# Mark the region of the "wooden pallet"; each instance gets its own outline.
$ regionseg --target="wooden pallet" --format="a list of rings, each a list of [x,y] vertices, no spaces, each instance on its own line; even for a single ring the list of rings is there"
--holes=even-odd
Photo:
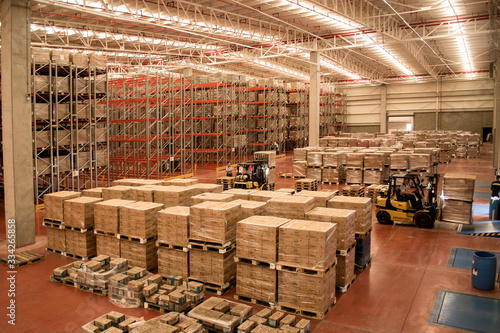
[[[157,247],[159,247],[171,249],[178,250],[186,252],[189,252],[189,248],[187,247],[180,246],[169,244],[159,241],[157,241],[156,244]]]
[[[192,281],[202,283],[204,286],[204,290],[207,292],[219,295],[220,296],[231,289],[235,284],[236,280],[233,280],[222,285],[215,284],[211,283],[209,283],[196,279],[190,277],[189,276],[188,281]]]
[[[336,286],[336,290],[341,292],[342,293],[346,293],[350,288],[356,279],[356,275],[354,275],[350,282],[343,286]]]
[[[368,267],[371,262],[371,257],[363,263],[356,262],[356,259],[355,262],[355,270],[358,271],[362,272],[363,271]]]
[[[23,266],[30,265],[30,264],[44,260],[44,256],[30,251],[24,251],[22,252],[14,254],[14,258],[9,260],[9,256],[4,257],[0,259],[1,262],[9,266],[10,269],[16,269]]]
[[[45,248],[46,251],[51,252],[62,255],[64,255],[64,251],[62,251],[54,249],[49,248]]]
[[[141,244],[145,244],[149,241],[154,240],[156,239],[156,235],[155,237],[145,238],[136,237],[132,236],[128,236],[119,234],[117,234],[117,238],[131,241],[138,242]]]
[[[293,178],[293,173],[281,173],[278,175],[282,178]]]
[[[42,223],[43,226],[60,229],[64,229],[64,225],[62,221],[55,220],[49,219],[44,219]]]
[[[104,235],[108,236],[117,237],[117,234],[115,233],[108,232],[100,230],[94,230],[94,234],[99,235]]]
[[[52,274],[50,278],[52,282],[60,283],[64,285],[68,285],[69,286],[74,287],[74,282],[69,276],[65,277],[57,277],[53,275]]]
[[[96,287],[89,286],[77,283],[74,283],[75,288],[79,289],[80,290],[92,293],[98,295],[105,296],[105,298],[108,294],[108,290],[103,289]]]
[[[270,263],[262,261],[251,259],[242,258],[234,256],[234,260],[237,264],[239,262],[249,264],[256,266],[262,266],[271,269],[276,269],[276,263]]]
[[[336,254],[342,256],[347,256],[354,248],[355,250],[356,242],[355,240],[351,245],[349,245],[347,249],[338,250],[337,249]]]
[[[256,299],[240,295],[235,294],[234,297],[235,300],[246,302],[257,305],[268,307],[275,310],[276,304],[275,302],[269,302]]]
[[[363,239],[367,236],[368,236],[371,231],[372,231],[372,227],[369,228],[369,229],[363,232],[355,232],[355,238],[358,239]]]
[[[63,254],[66,258],[67,257],[75,259],[82,260],[86,261],[95,256],[82,256],[74,254],[69,253],[67,252],[63,252]]]
[[[170,309],[166,307],[161,305],[155,304],[148,302],[144,302],[144,305],[143,305],[145,309],[148,309],[162,313],[162,314],[170,312]]]
[[[332,303],[331,303],[325,311],[321,312],[312,311],[309,309],[304,309],[296,307],[295,305],[289,304],[278,303],[276,307],[277,310],[294,314],[305,317],[310,318],[321,320],[325,317],[327,313],[331,310],[336,303],[336,299],[335,297]]]
[[[335,261],[329,266],[325,269],[314,269],[296,266],[280,263],[278,262],[276,265],[276,269],[280,271],[294,272],[295,273],[311,276],[323,277],[324,276],[332,269],[336,269],[337,260],[335,257]]]
[[[188,242],[188,248],[191,249],[200,249],[206,251],[214,251],[223,254],[230,251],[235,248],[236,248],[236,244],[234,240],[223,243],[209,242],[194,240],[190,239]]]
[[[66,225],[65,224],[63,229],[68,230],[76,231],[81,233],[85,233],[90,230],[92,230],[92,228],[85,228],[71,227]]]

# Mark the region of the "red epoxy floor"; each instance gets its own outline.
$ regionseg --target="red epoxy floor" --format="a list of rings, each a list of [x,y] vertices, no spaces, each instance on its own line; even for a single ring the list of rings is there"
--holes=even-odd
[[[456,247],[496,251],[500,251],[500,239],[456,235],[453,223],[438,222],[433,230],[422,230],[412,226],[398,225],[393,226],[379,225],[374,221],[372,236],[372,263],[366,270],[358,274],[356,281],[345,294],[337,293],[337,303],[323,321],[312,320],[312,332],[385,332],[458,332],[454,329],[428,324],[438,290],[442,289],[491,297],[500,299],[500,291],[497,283],[494,291],[486,292],[471,288],[470,271],[446,267],[451,248]],[[91,294],[66,286],[50,282],[49,277],[53,268],[72,262],[72,260],[44,250],[46,243],[46,232],[42,224],[43,212],[36,215],[36,244],[19,250],[32,250],[45,255],[45,261],[17,269],[16,279],[16,327],[7,324],[8,286],[6,265],[0,265],[1,276],[0,281],[0,332],[80,332],[80,326],[103,314],[113,310],[136,316],[144,316],[147,320],[160,314],[151,310],[133,308],[123,309],[112,304],[107,298]],[[454,159],[452,163],[440,166],[439,173],[454,172],[475,174],[477,182],[492,182],[493,174],[491,145],[484,144],[480,159]],[[216,176],[224,175],[223,171],[198,170],[196,176],[202,182],[213,183]],[[0,257],[6,255],[5,224],[3,213],[0,219]],[[291,154],[278,160],[277,172],[291,172]],[[294,188],[294,179],[278,178],[277,188]],[[320,190],[324,188],[340,189],[342,185],[320,185]],[[474,221],[488,220],[488,216],[475,214]],[[488,199],[476,199],[475,204],[488,205]],[[224,296],[230,300],[234,294],[234,288]],[[476,191],[488,192],[488,188],[476,188]]]

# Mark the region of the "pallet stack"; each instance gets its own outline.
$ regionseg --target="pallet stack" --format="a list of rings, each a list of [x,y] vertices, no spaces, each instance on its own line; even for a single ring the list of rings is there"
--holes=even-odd
[[[291,219],[304,219],[307,212],[314,208],[315,200],[313,197],[294,195],[286,195],[286,196],[274,198],[268,201],[266,211],[268,215],[277,217],[281,217]]]
[[[258,216],[252,216],[238,222],[237,227],[237,234],[236,241],[238,245],[236,252],[235,260],[237,264],[237,272],[236,293],[235,298],[250,302],[267,306],[273,306],[277,301],[277,281],[276,264],[278,257],[278,250],[279,228],[283,225],[288,222],[288,219],[276,217]]]
[[[119,211],[120,216],[119,233],[117,237],[120,238],[120,245],[121,257],[128,259],[131,265],[151,270],[157,268],[157,250],[156,246],[157,230],[157,212],[163,208],[163,204],[148,202],[136,202],[120,206]]]
[[[475,180],[475,176],[464,174],[448,174],[450,173],[444,175],[443,180],[443,186],[441,220],[461,224],[472,224],[472,211],[474,196]]]
[[[120,216],[119,212],[120,206],[132,203],[134,202],[130,200],[112,199],[96,203],[94,207],[94,214],[95,224],[94,231],[96,235],[96,245],[97,255],[107,255],[113,258],[121,258],[120,241],[118,237],[120,221]]]
[[[222,185],[224,190],[228,190],[234,188],[235,182],[235,177],[232,177],[225,176],[221,177],[218,177],[216,180],[216,184],[218,185]]]
[[[347,185],[342,188],[342,196],[361,197],[365,196],[364,195],[365,187],[362,185]]]
[[[278,263],[276,267],[278,271],[278,310],[291,311],[300,315],[306,313],[318,319],[322,319],[335,303],[336,257],[336,248],[337,232],[335,224],[304,220],[293,220],[279,228],[279,240]]]
[[[43,225],[47,227],[47,250],[57,253],[64,254],[66,251],[66,234],[64,228],[64,201],[80,197],[81,194],[77,192],[65,191],[62,191],[44,195],[45,211],[45,215]]]
[[[344,171],[343,166],[340,159],[342,153],[336,152],[325,152],[323,156],[323,162],[322,181],[323,183],[332,184],[339,184],[344,178]]]
[[[189,276],[189,247],[188,249],[190,207],[176,206],[167,208],[158,212],[157,216],[158,230],[158,239],[156,244],[158,248],[158,273],[164,277],[172,275],[183,277],[186,281]]]
[[[236,223],[240,220],[241,214],[241,205],[230,202],[212,202],[208,201],[190,207],[189,230],[190,266],[190,275],[189,280],[200,282],[205,284],[205,289],[211,291],[221,294],[230,288],[234,284],[236,277],[236,266],[234,261],[234,257],[236,252],[235,240],[236,236]]]
[[[306,177],[310,179],[314,179],[321,183],[322,179],[322,175],[323,159],[324,152],[318,151],[308,151],[307,156],[307,158],[306,163],[307,161]]]
[[[94,205],[102,200],[101,198],[83,197],[78,197],[80,198],[71,199],[64,201],[64,224],[66,244],[66,248],[65,255],[71,257],[81,259],[87,259],[96,256],[96,236],[94,233]]]
[[[364,157],[364,153],[346,153],[346,184],[363,184],[363,179]]]
[[[371,198],[373,203],[376,203],[377,199],[377,197],[381,196],[381,193],[388,190],[388,185],[371,185],[366,188],[366,192],[365,197],[367,197]]]
[[[315,208],[306,215],[307,220],[312,220],[324,222],[335,223],[337,226],[337,246],[336,250],[337,258],[336,281],[336,288],[342,292],[346,292],[352,284],[355,278],[354,269],[355,271],[355,252],[354,248],[356,243],[355,234],[356,212],[352,210],[343,209],[325,208]]]
[[[341,209],[356,210],[356,233],[364,233],[369,231],[372,227],[372,205],[371,198],[357,197],[337,196],[328,201],[328,208],[336,208]]]
[[[409,162],[409,155],[406,153],[395,153],[390,155],[390,165],[391,173],[393,173],[399,171],[406,171],[408,170]]]
[[[438,144],[438,148],[440,149],[439,156],[439,163],[449,163],[451,162],[452,154],[452,146],[451,142],[443,141]]]
[[[307,178],[303,179],[299,179],[295,181],[295,188],[296,192],[303,191],[301,190],[317,191],[318,189],[318,181],[315,179],[310,179]]]
[[[409,155],[409,167],[410,171],[425,172],[431,172],[434,164],[433,157],[431,154],[425,153],[413,153]]]
[[[383,180],[383,171],[386,163],[385,159],[385,155],[381,153],[369,153],[364,156],[363,182],[364,185],[380,184]]]

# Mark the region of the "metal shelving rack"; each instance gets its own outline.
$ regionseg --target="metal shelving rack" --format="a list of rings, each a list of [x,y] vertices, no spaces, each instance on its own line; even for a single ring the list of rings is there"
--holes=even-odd
[[[43,200],[43,195],[51,192],[65,190],[79,190],[99,186],[108,180],[108,148],[106,128],[107,112],[107,69],[94,66],[77,67],[73,63],[65,62],[61,64],[53,60],[38,60],[34,58],[32,62],[32,100],[35,203],[39,205]]]
[[[290,151],[298,147],[303,147],[307,146],[309,129],[309,121],[308,117],[309,113],[309,94],[307,89],[304,86],[303,88],[294,90],[288,90],[287,93],[289,99],[287,105],[289,111],[286,116],[287,121],[286,126],[287,133],[286,150]]]

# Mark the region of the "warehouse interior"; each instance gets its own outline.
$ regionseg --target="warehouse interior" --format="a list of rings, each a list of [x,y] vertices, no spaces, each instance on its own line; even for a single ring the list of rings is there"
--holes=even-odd
[[[490,186],[498,171],[500,111],[500,4],[493,0],[270,0],[153,1],[147,0],[1,0],[1,127],[0,238],[3,275],[0,300],[8,315],[0,321],[1,332],[289,332],[498,332],[500,229],[496,214],[498,203]],[[411,201],[397,191],[416,178]]]

